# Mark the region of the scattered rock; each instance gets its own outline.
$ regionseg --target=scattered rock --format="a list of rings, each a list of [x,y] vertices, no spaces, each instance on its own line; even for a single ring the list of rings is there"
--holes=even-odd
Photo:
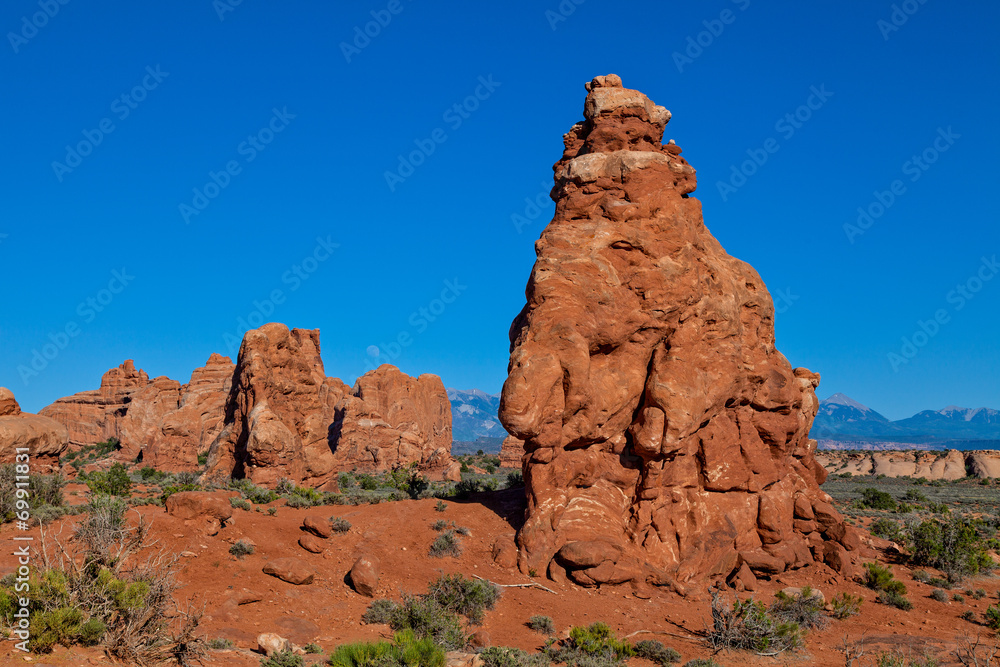
[[[257,642],[259,650],[269,657],[277,653],[291,650],[292,646],[290,641],[274,633],[262,633],[257,638]]]
[[[315,554],[323,553],[325,546],[315,535],[309,534],[304,534],[298,540],[298,544],[305,550]]]
[[[362,595],[369,597],[374,597],[377,589],[380,576],[380,563],[377,557],[369,555],[364,555],[357,559],[350,571],[350,581],[355,591]]]
[[[485,629],[480,629],[473,633],[469,638],[469,644],[474,648],[480,649],[492,646],[490,634]]]
[[[263,570],[265,574],[271,575],[286,582],[296,585],[304,585],[313,583],[315,575],[315,570],[308,564],[296,558],[286,557],[288,558],[280,558],[270,561],[264,565]]]
[[[493,543],[492,554],[494,562],[501,568],[510,569],[517,567],[518,553],[514,535],[507,535],[499,538]]]
[[[305,517],[303,521],[302,528],[307,531],[318,537],[326,539],[332,536],[333,531],[329,520],[321,517],[311,515]]]
[[[191,491],[172,493],[167,499],[165,505],[167,513],[180,519],[185,520],[203,518],[213,518],[224,524],[233,516],[233,509],[229,499],[230,495],[225,492]]]

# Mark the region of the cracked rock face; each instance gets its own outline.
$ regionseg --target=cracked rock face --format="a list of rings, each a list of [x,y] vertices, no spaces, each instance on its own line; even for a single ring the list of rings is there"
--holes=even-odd
[[[820,560],[850,565],[843,549],[857,548],[857,536],[845,526],[819,487],[826,474],[814,459],[815,442],[807,438],[817,407],[818,374],[792,367],[774,345],[774,303],[754,268],[728,255],[704,225],[700,202],[688,196],[696,189],[695,172],[676,145],[661,142],[670,113],[637,91],[624,89],[618,76],[610,75],[589,82],[584,117],[564,136],[565,152],[554,168],[556,213],[536,244],[537,260],[526,288],[527,303],[512,325],[509,376],[504,386],[499,418],[510,433],[525,441],[524,472],[529,500],[526,521],[518,536],[521,568],[586,585],[632,582],[687,588],[688,583],[739,572],[745,563],[755,572],[774,572]]]

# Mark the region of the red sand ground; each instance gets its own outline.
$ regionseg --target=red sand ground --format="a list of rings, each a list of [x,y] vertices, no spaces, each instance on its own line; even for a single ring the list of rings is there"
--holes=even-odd
[[[529,583],[531,578],[495,565],[490,553],[495,539],[513,534],[523,512],[523,500],[515,490],[462,502],[447,502],[446,512],[435,511],[436,500],[404,501],[374,505],[293,509],[279,505],[276,515],[234,509],[234,521],[213,537],[192,534],[192,529],[154,505],[137,509],[152,524],[151,537],[172,553],[194,552],[179,560],[177,601],[206,609],[201,628],[206,638],[228,638],[238,650],[211,652],[207,665],[258,666],[260,657],[252,654],[258,633],[275,632],[300,645],[315,641],[327,651],[342,643],[391,637],[387,626],[364,626],[359,620],[371,600],[355,593],[344,580],[356,557],[369,552],[381,560],[380,596],[398,599],[402,593],[420,593],[443,572],[479,575],[500,584]],[[943,664],[958,664],[951,654],[957,636],[982,634],[992,644],[994,632],[958,617],[964,610],[973,609],[978,617],[996,599],[1000,581],[992,577],[966,583],[957,590],[982,587],[989,592],[985,600],[941,603],[929,598],[932,587],[912,581],[909,567],[894,565],[895,574],[907,584],[914,610],[906,612],[875,603],[873,591],[840,579],[824,565],[813,565],[764,582],[755,597],[769,603],[775,591],[789,585],[811,585],[830,597],[844,591],[865,597],[861,615],[842,621],[832,620],[825,630],[808,633],[805,649],[771,658],[745,653],[723,653],[713,657],[723,666],[792,665],[845,665],[844,657],[837,649],[845,638],[852,642],[864,636],[868,654],[860,664],[867,664],[878,651],[896,649],[936,653]],[[634,597],[629,587],[606,587],[594,590],[560,586],[538,578],[556,594],[533,588],[506,588],[495,610],[487,613],[483,626],[495,644],[538,650],[545,638],[524,626],[531,614],[551,615],[561,634],[571,626],[605,621],[622,636],[642,631],[632,639],[657,639],[681,652],[684,661],[712,655],[701,637],[711,618],[707,589],[686,599],[657,590],[649,601]],[[99,650],[58,647],[49,655],[24,656],[8,641],[0,654],[0,665],[81,665],[110,663]],[[326,540],[325,553],[312,555],[296,544],[306,515],[339,516],[351,522],[352,530]],[[461,557],[439,559],[428,556],[428,547],[437,535],[430,525],[441,518],[470,529]],[[269,558],[296,556],[316,568],[318,575],[312,585],[295,586],[261,573]],[[239,560],[228,553],[231,544],[242,537],[256,544],[255,554]],[[46,531],[70,534],[74,516],[51,524]],[[250,592],[261,601],[239,606],[236,600]],[[8,545],[16,529],[7,523],[0,536]],[[13,570],[13,558],[0,560],[0,574]],[[318,664],[323,656],[306,656],[306,664]],[[72,503],[83,501],[83,493],[68,497]],[[84,488],[73,484],[67,491]]]

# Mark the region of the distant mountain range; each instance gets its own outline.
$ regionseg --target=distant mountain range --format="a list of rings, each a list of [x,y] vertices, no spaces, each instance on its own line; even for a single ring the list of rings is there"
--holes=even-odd
[[[492,449],[495,441],[495,449],[499,452],[499,444],[507,434],[500,422],[497,415],[500,403],[500,394],[488,394],[477,389],[469,390],[448,389],[447,393],[452,406],[453,432],[453,440],[465,443],[472,443],[484,437],[486,446],[480,447],[486,451]]]
[[[906,419],[891,421],[876,411],[841,393],[837,393],[822,401],[810,435],[817,440],[821,449],[1000,449],[1000,410],[950,406],[938,411],[926,410]],[[500,394],[488,394],[482,391],[447,389],[452,408],[454,450],[458,453],[473,453],[479,449],[496,454],[506,433],[497,416],[500,402]]]
[[[810,435],[818,440],[821,448],[858,448],[875,449],[900,448],[905,446],[941,449],[979,449],[1000,448],[1000,410],[985,408],[965,408],[950,406],[938,411],[926,410],[906,419],[891,421],[879,413],[839,392],[822,401]]]

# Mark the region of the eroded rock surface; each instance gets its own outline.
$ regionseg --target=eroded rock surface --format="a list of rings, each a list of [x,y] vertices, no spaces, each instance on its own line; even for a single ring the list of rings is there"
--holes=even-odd
[[[1000,450],[978,450],[964,451],[954,450],[911,450],[890,451],[848,451],[828,450],[816,452],[816,459],[830,474],[873,475],[885,475],[891,477],[923,477],[929,480],[957,480],[968,476],[980,478],[991,478],[1000,476]]]
[[[502,443],[499,455],[500,462],[500,466],[504,468],[515,468],[520,469],[522,465],[522,460],[524,453],[524,441],[516,437],[508,435]]]
[[[413,378],[386,364],[360,378],[352,389],[337,378],[326,377],[320,355],[319,330],[289,329],[281,324],[268,324],[245,335],[237,361],[233,384],[225,405],[225,422],[209,453],[208,475],[246,477],[259,484],[272,486],[283,477],[308,486],[334,485],[336,472],[347,470],[380,471],[415,463],[425,472],[440,477],[458,468],[451,456],[451,410],[441,378],[429,374]]]
[[[29,454],[30,472],[34,474],[47,474],[59,471],[59,456],[68,449],[69,433],[65,426],[47,417],[22,412],[13,394],[9,389],[0,387],[0,464],[15,463],[19,448]]]
[[[856,542],[819,487],[827,474],[814,458],[815,442],[807,438],[817,407],[818,374],[792,367],[774,345],[774,305],[760,276],[747,264],[728,255],[704,225],[700,202],[688,196],[696,187],[695,172],[676,145],[660,143],[670,113],[610,74],[588,83],[584,119],[564,135],[565,153],[554,167],[556,214],[536,244],[537,260],[526,289],[527,303],[512,325],[509,375],[503,390],[500,419],[510,433],[526,442],[527,519],[519,534],[521,568],[582,584],[645,582],[685,590],[687,582],[731,575],[746,563],[751,570],[774,573],[826,558],[825,543],[839,540],[848,551]],[[812,515],[812,523],[794,524]]]
[[[136,370],[133,360],[127,360],[121,365],[106,372],[102,377],[99,389],[81,392],[58,400],[39,411],[41,416],[48,417],[64,425],[68,430],[71,449],[107,441],[112,438],[121,439],[121,424],[126,415],[133,396],[149,384],[148,375],[140,369]]]

